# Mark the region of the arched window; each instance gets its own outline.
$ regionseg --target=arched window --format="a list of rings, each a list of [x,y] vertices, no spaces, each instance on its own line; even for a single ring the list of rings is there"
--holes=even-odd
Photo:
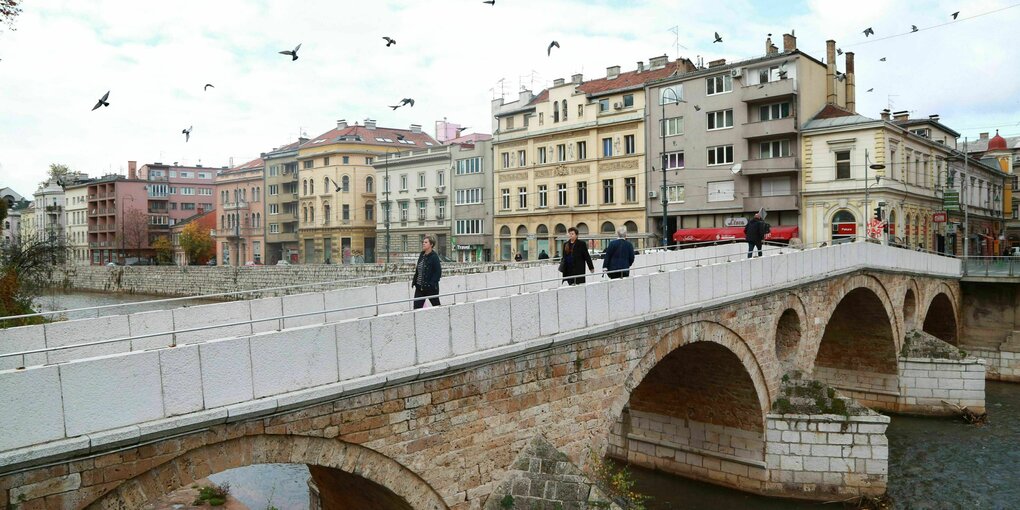
[[[315,221],[315,210],[314,205],[309,207],[309,222],[314,223]]]
[[[307,207],[303,207],[302,210],[302,221],[305,223],[309,222],[308,221],[308,212]]]
[[[834,240],[855,237],[857,233],[857,225],[855,216],[849,211],[844,209],[838,211],[833,215],[831,223],[831,238]]]
[[[613,223],[607,221],[602,224],[601,228],[601,232],[610,234],[615,233],[615,227]]]
[[[366,176],[366,193],[373,193],[373,190],[374,180],[372,176],[368,176],[367,178]]]
[[[559,110],[554,102],[553,107],[553,121],[555,122],[559,122]]]
[[[500,260],[507,261],[511,260],[512,256],[512,248],[511,232],[508,226],[505,225],[500,228]]]
[[[326,177],[324,177],[324,182],[323,187],[324,185],[324,190],[327,190],[327,192],[330,188],[330,180],[328,176]]]
[[[374,204],[370,202],[365,204],[365,218],[370,221],[374,221]]]
[[[636,223],[632,221],[627,221],[624,225],[625,228],[628,233],[636,233],[638,229]]]
[[[576,227],[578,231],[578,235],[585,235],[589,233],[589,228],[586,223],[579,223]]]
[[[323,206],[323,220],[324,224],[329,224],[331,217],[330,215],[331,209],[330,205],[328,203],[324,203]]]
[[[341,181],[342,191],[346,193],[350,191],[350,180],[349,176],[345,175],[343,175]]]
[[[303,180],[303,195],[307,195],[308,193],[308,184],[307,180]]]
[[[220,222],[221,228],[226,228],[226,219],[225,215],[221,215]]]
[[[561,104],[562,104],[562,121],[566,121],[568,117],[567,103],[568,102],[564,99]]]
[[[314,195],[315,194],[314,187],[314,180],[309,179],[309,193]]]

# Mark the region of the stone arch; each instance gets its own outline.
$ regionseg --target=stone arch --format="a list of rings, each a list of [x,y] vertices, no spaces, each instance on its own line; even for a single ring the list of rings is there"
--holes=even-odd
[[[91,510],[112,510],[124,508],[141,508],[144,503],[214,473],[254,464],[285,463],[307,464],[314,474],[318,472],[329,476],[329,485],[349,486],[356,482],[358,491],[344,491],[354,499],[345,502],[355,504],[369,502],[384,503],[385,508],[404,508],[416,510],[448,510],[441,496],[418,475],[394,460],[366,447],[333,439],[291,435],[259,435],[240,437],[194,449],[159,465],[125,482],[86,507]],[[324,498],[329,497],[320,485],[320,490]]]
[[[932,335],[950,344],[954,345],[958,345],[958,328],[957,313],[953,302],[945,292],[939,292],[933,296],[928,305],[923,324],[923,331]]]
[[[789,371],[810,366],[810,363],[805,363],[801,352],[805,343],[801,341],[808,335],[809,325],[807,321],[808,313],[800,296],[794,292],[777,297],[775,310],[780,312],[774,319],[773,352],[779,362],[780,369],[773,375],[780,377]]]
[[[902,309],[903,319],[903,330],[904,334],[916,328],[917,318],[917,300],[918,293],[916,284],[913,280],[909,280],[906,291],[904,293]]]

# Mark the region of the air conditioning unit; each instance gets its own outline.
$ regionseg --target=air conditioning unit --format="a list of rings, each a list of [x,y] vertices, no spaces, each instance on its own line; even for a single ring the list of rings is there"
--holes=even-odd
[[[648,197],[651,198],[657,198],[658,194],[656,193],[658,192],[653,190],[648,192]]]
[[[623,108],[623,103],[621,102],[615,102],[613,106],[615,108],[613,109],[619,110]]]
[[[436,192],[439,193],[444,193],[445,191],[445,186],[437,186],[436,188]]]
[[[731,69],[730,74],[732,78],[740,78],[742,75],[742,68],[735,68]]]

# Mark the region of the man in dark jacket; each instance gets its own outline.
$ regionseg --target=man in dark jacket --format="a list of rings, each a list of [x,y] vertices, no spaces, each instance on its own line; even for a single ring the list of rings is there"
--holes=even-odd
[[[432,306],[439,306],[439,281],[441,277],[441,262],[434,250],[436,242],[436,237],[430,234],[425,236],[422,245],[422,250],[417,261],[414,275],[411,283],[415,289],[414,299],[414,309],[422,308],[427,297]]]
[[[590,272],[594,273],[594,266],[588,250],[586,242],[578,239],[578,231],[575,227],[568,228],[568,241],[565,242],[562,249],[561,270],[564,277],[564,281],[571,285],[585,284],[585,265],[589,268]]]
[[[762,257],[762,242],[764,238],[766,231],[765,223],[762,221],[760,213],[756,213],[751,221],[745,226],[744,230],[745,238],[748,244],[748,253],[747,258],[752,258],[754,249],[757,248],[759,257]]]
[[[635,258],[634,249],[633,245],[626,238],[626,227],[620,227],[617,232],[618,238],[609,243],[604,253],[603,260],[603,266],[610,279],[615,279],[629,276],[629,269],[633,263]]]

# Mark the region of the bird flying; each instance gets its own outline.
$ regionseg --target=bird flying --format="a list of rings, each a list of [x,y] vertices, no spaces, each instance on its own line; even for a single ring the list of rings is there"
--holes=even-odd
[[[912,25],[912,32],[916,32],[918,31],[918,27],[916,25]]]
[[[189,126],[189,128],[182,130],[182,134],[185,134],[186,138],[186,144],[190,139],[190,134],[192,130],[193,126]]]
[[[495,0],[483,0],[483,2],[481,3],[489,4],[493,6],[494,6],[495,2]]]
[[[879,59],[882,63],[883,62],[887,61],[887,58],[885,57],[883,57]]]
[[[336,192],[340,192],[342,188],[341,187],[341,186],[336,183],[337,182],[330,177],[328,175],[327,178],[333,183]]]
[[[552,40],[547,48],[547,56],[551,56],[551,51],[553,47],[560,48],[560,44],[557,41],[553,40],[553,42]]]
[[[870,88],[865,92],[873,92],[874,88]]]
[[[839,48],[837,48],[836,51],[837,51],[837,55],[842,55],[843,53],[843,51]]]
[[[959,14],[959,11],[955,11],[957,12],[952,13],[952,17],[955,21],[956,20]]]
[[[387,36],[383,36],[383,38],[386,42],[386,47],[388,47],[394,44],[396,44],[396,40],[391,38]]]
[[[110,91],[107,91],[98,101],[94,107],[93,107],[92,111],[94,111],[102,106],[106,107],[110,106],[108,100],[110,93]]]
[[[396,105],[391,105],[390,107],[394,110],[395,110],[403,106],[409,105],[409,106],[413,107],[415,102],[412,98],[405,98],[400,101],[400,104]]]
[[[293,50],[286,50],[278,52],[281,54],[288,55],[292,56],[292,61],[296,61],[298,58],[298,50],[299,50],[301,46],[300,42]]]
[[[863,32],[863,34],[867,37],[871,35],[874,35],[874,32],[872,27],[867,27]]]
[[[713,43],[719,43],[723,41],[722,38],[718,32],[715,32],[714,35],[714,39]]]
[[[209,87],[215,88],[213,84],[209,83],[205,84],[205,85],[203,90],[206,91]]]
[[[700,111],[701,109],[702,108],[698,105],[695,105],[694,107],[696,111]]]

